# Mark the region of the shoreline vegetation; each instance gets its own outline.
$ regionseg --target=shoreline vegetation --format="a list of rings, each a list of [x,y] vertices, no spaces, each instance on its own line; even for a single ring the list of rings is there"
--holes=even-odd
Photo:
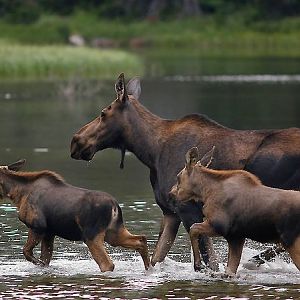
[[[60,45],[26,45],[18,44],[0,43],[0,79],[24,80],[47,79],[64,79],[76,76],[84,78],[89,78],[110,79],[122,70],[126,70],[131,77],[137,74],[143,74],[143,62],[135,55],[125,51],[116,49],[111,50],[103,49],[102,50],[84,47],[75,47]]]
[[[144,71],[144,57],[159,58],[161,52],[162,62],[166,59],[166,53],[173,53],[177,51],[186,56],[190,54],[202,57],[218,58],[237,57],[277,57],[300,58],[300,17],[289,17],[274,21],[261,21],[247,25],[237,17],[224,21],[207,16],[199,18],[174,19],[162,21],[158,20],[154,21],[146,20],[126,22],[125,20],[117,20],[109,21],[98,17],[91,13],[79,11],[68,16],[42,15],[36,22],[29,24],[14,24],[0,20],[0,79],[35,79],[39,78],[62,79],[67,78],[75,74],[89,78],[110,79],[124,69],[129,76],[136,74],[143,75]],[[70,35],[78,35],[84,40],[85,46],[81,47],[72,47],[69,43]]]

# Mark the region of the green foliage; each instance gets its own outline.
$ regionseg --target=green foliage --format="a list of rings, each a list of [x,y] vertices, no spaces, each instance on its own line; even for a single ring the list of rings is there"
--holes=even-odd
[[[146,43],[147,47],[153,48],[162,47],[177,47],[201,49],[205,49],[209,52],[217,47],[243,51],[252,52],[256,49],[267,49],[272,50],[279,49],[282,54],[287,51],[299,52],[300,44],[300,18],[288,18],[277,21],[260,21],[244,24],[245,16],[241,12],[233,17],[223,21],[223,23],[217,23],[214,16],[210,16],[199,18],[178,19],[166,21],[158,21],[150,23],[146,20],[134,22],[99,20],[97,15],[81,11],[77,11],[70,16],[64,17],[49,15],[45,15],[41,16],[38,22],[24,26],[17,24],[8,24],[4,22],[0,22],[0,39],[4,39],[11,42],[17,43],[41,45],[46,44],[65,44],[70,34],[76,33],[82,35],[89,44],[93,38],[102,37],[111,39],[122,47],[129,47],[131,40],[136,38],[140,39]]]
[[[22,24],[30,24],[35,22],[39,19],[40,13],[40,9],[38,5],[35,1],[27,0],[0,0],[0,16],[5,18],[8,22]]]
[[[143,70],[142,63],[135,55],[119,50],[99,50],[87,48],[76,48],[64,46],[30,46],[12,45],[2,41],[0,48],[0,78],[11,79],[27,79],[48,78],[52,79],[59,78],[67,78],[76,75],[84,77],[105,79],[106,78],[114,78],[117,73],[121,70],[131,75],[142,74]]]
[[[94,12],[99,18],[103,18],[111,20],[120,19],[127,20],[141,20],[147,18],[152,18],[164,20],[168,20],[184,16],[188,3],[192,3],[197,6],[203,15],[214,15],[218,23],[221,23],[230,16],[248,10],[253,13],[245,13],[248,17],[252,14],[252,21],[268,19],[279,19],[288,16],[295,16],[300,14],[300,0],[199,0],[192,0],[188,1],[178,0],[116,0],[91,0],[87,1],[83,0],[70,0],[66,1],[50,0],[0,0],[0,16],[14,23],[32,23],[38,20],[40,15],[46,13],[54,14],[64,16],[72,14],[77,10],[82,10],[88,12]]]

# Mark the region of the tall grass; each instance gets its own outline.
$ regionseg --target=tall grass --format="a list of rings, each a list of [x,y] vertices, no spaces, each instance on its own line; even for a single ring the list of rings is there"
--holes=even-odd
[[[159,21],[150,23],[145,20],[127,22],[119,20],[112,21],[101,19],[92,13],[79,11],[68,17],[62,17],[50,15],[45,15],[40,18],[38,22],[26,26],[16,24],[14,25],[0,22],[0,38],[11,40],[23,43],[37,44],[66,43],[68,36],[73,33],[77,33],[83,36],[88,43],[95,37],[102,37],[114,39],[123,47],[127,47],[130,43],[130,39],[138,37],[144,39],[150,47],[178,47],[208,49],[208,53],[217,47],[224,49],[245,51],[259,49],[268,49],[268,51],[273,48],[280,53],[290,55],[296,55],[300,56],[299,50],[300,46],[300,17],[289,18],[275,21],[262,21],[251,23],[247,23],[242,16],[233,16],[226,19],[220,19],[207,16],[199,18],[179,19],[164,21]]]
[[[101,50],[89,48],[77,48],[66,46],[34,46],[0,43],[0,78],[11,79],[27,79],[48,78],[52,79],[61,78],[65,78],[76,75],[85,77],[106,79],[113,78],[120,72],[126,72],[129,76],[143,73],[143,65],[139,58],[132,54],[119,50]]]

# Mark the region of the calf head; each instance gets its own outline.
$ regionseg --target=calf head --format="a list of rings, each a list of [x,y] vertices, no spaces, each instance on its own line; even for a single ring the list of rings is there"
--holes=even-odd
[[[129,96],[137,101],[141,93],[140,80],[137,78],[132,78],[126,86],[123,72],[118,78],[115,85],[115,89],[117,97],[110,105],[103,109],[98,117],[81,128],[73,137],[71,144],[71,157],[75,159],[79,159],[88,161],[92,159],[96,152],[108,148],[113,148],[120,149],[122,152],[121,168],[123,167],[123,163],[125,152],[125,146],[123,138],[123,133],[128,127],[128,118]]]
[[[22,168],[26,161],[27,160],[23,159],[16,162],[6,166],[0,166],[0,199],[3,199],[6,195],[6,190],[4,186],[5,177],[5,173],[10,170],[11,171],[18,171]]]
[[[202,184],[201,183],[202,168],[207,168],[211,163],[213,158],[213,154],[215,147],[214,147],[208,152],[203,156],[201,160],[199,160],[199,152],[197,147],[192,147],[187,153],[185,157],[185,167],[181,170],[177,176],[177,183],[172,188],[170,192],[170,197],[179,201],[188,201],[193,199],[195,200],[199,198],[199,194],[195,191],[199,191],[197,187]]]

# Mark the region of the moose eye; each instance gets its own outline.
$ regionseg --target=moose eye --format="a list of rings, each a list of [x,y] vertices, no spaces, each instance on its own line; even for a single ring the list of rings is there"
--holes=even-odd
[[[101,113],[100,117],[101,115],[101,118],[105,117],[105,113],[102,109]]]
[[[112,108],[110,104],[107,108],[108,110],[112,110],[110,109]]]

